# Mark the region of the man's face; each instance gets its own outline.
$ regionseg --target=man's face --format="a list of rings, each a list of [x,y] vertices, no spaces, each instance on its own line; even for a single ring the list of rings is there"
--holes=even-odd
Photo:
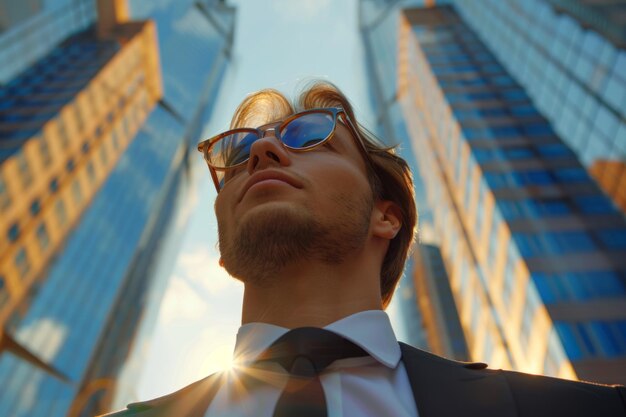
[[[293,152],[282,146],[271,130],[252,145],[250,159],[244,167],[227,174],[228,180],[218,195],[215,206],[218,223],[220,248],[223,264],[229,273],[245,282],[271,285],[271,278],[285,266],[303,260],[314,260],[332,264],[341,262],[348,255],[362,246],[368,234],[373,202],[373,196],[366,172],[365,162],[348,128],[338,121],[334,137],[325,144],[307,152]]]

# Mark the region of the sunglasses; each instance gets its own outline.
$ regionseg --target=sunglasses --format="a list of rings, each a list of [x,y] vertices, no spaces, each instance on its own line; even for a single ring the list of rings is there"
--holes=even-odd
[[[328,142],[334,135],[339,118],[345,126],[347,126],[368,164],[372,164],[364,143],[357,130],[343,108],[336,107],[305,110],[295,114],[273,126],[266,129],[250,128],[240,128],[227,131],[199,143],[196,149],[203,154],[215,185],[218,192],[232,176],[227,173],[246,164],[250,158],[250,153],[253,143],[265,136],[268,131],[273,131],[274,135],[286,149],[296,152],[304,152],[312,150]]]

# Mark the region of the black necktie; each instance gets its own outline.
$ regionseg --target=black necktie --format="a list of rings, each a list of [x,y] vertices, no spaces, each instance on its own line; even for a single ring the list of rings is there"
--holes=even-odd
[[[288,382],[277,403],[273,417],[327,417],[327,406],[319,375],[323,370],[335,360],[353,357],[369,356],[367,352],[348,340],[330,331],[312,327],[304,327],[291,330],[277,340],[265,351],[258,357],[257,362],[264,362],[269,361],[279,363],[290,375]]]

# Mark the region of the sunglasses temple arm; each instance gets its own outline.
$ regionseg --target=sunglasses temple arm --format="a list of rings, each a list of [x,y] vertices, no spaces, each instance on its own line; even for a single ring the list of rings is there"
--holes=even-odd
[[[220,188],[219,181],[217,175],[216,170],[209,165],[207,163],[213,181],[216,188],[218,194],[220,192]]]
[[[358,130],[349,117],[343,112],[343,118],[347,123],[348,127],[358,143],[358,146],[365,159],[369,165],[373,168],[369,153],[368,153],[363,140]]]

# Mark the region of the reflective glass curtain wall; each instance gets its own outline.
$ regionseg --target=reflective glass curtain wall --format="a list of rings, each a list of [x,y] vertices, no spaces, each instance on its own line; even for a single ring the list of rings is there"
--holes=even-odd
[[[571,148],[622,210],[626,212],[626,34],[623,21],[626,10],[626,3],[620,0],[595,1],[533,0],[499,0],[471,1],[455,0],[454,3],[466,22],[471,26],[507,69],[525,89],[537,107],[551,122],[555,130]]]
[[[459,17],[453,7],[404,10],[400,31],[400,101],[433,213],[436,235],[440,238],[443,258],[472,358],[486,361],[495,366],[570,378],[579,378],[611,383],[623,383],[626,358],[626,224],[622,215],[598,187],[580,163],[576,155],[553,131],[551,125],[538,111],[524,89],[515,81],[480,39]]]
[[[210,117],[219,86],[228,62],[227,54],[232,42],[234,11],[221,2],[170,1],[166,2],[131,2],[132,18],[149,18],[156,23],[163,75],[163,96],[159,104],[150,114],[117,162],[58,253],[27,297],[28,301],[10,323],[11,331],[22,345],[66,375],[71,382],[63,382],[9,352],[0,353],[0,415],[25,416],[92,415],[108,411],[116,404],[134,399],[132,389],[138,373],[126,372],[124,381],[117,377],[128,368],[138,369],[138,363],[128,363],[133,347],[143,346],[148,339],[136,340],[137,328],[150,326],[164,283],[154,281],[168,276],[154,269],[163,246],[178,233],[171,221],[184,199],[189,177],[188,158],[203,126]],[[149,339],[149,332],[143,331],[142,336]]]
[[[417,173],[415,158],[410,151],[410,143],[398,98],[397,56],[398,28],[400,5],[421,5],[424,1],[359,0],[359,23],[366,59],[365,63],[369,80],[371,101],[376,117],[375,134],[389,145],[398,145],[398,149],[411,167],[413,172]],[[397,293],[392,302],[394,307],[398,308],[404,324],[406,342],[415,346],[428,347],[422,323],[422,318],[418,308],[415,289],[412,277],[413,261],[411,257],[407,263],[404,274],[399,283]],[[423,185],[419,176],[415,176],[415,190],[418,203],[420,225],[430,224],[430,211],[426,203]]]

